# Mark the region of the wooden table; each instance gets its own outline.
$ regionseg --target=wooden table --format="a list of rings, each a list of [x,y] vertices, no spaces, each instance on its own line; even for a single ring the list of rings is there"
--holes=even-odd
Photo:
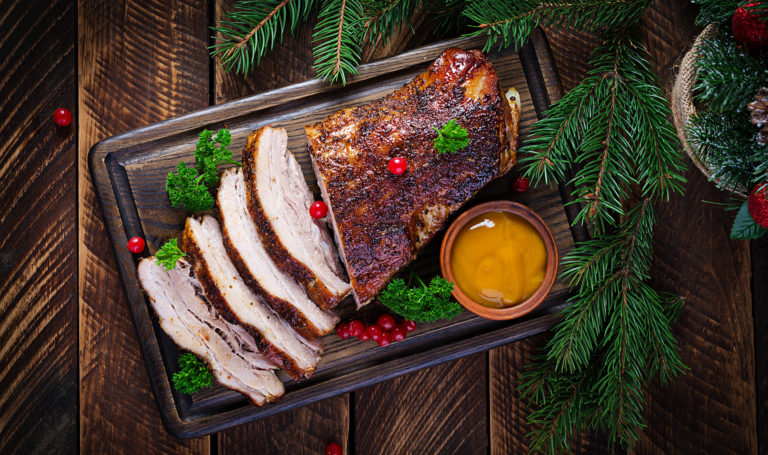
[[[1,0],[0,5],[0,123],[3,132],[0,153],[0,340],[0,453],[142,453],[321,453],[328,442],[339,441],[349,453],[476,453],[513,454],[525,452],[528,408],[515,389],[518,372],[545,337],[541,336],[442,365],[205,438],[177,441],[162,428],[87,168],[86,155],[92,144],[109,136],[207,106],[312,77],[311,23],[280,44],[248,78],[225,73],[208,58],[209,27],[231,6],[231,0],[81,0],[76,4],[63,0]],[[660,219],[655,241],[654,283],[658,288],[682,294],[688,302],[675,329],[689,373],[670,386],[650,385],[646,413],[648,426],[634,453],[768,454],[767,403],[768,239],[752,242],[727,240],[731,216],[701,200],[724,201],[728,199],[690,165],[685,194],[657,207]],[[692,20],[697,10],[684,2],[657,1],[643,19],[642,32],[668,90],[676,61],[696,33]],[[584,76],[588,53],[597,43],[592,37],[547,30],[564,90],[571,88]],[[417,27],[417,35],[404,31],[388,45],[366,50],[365,60],[391,55],[431,40]],[[583,436],[574,443],[575,452],[607,453],[600,436]],[[67,128],[56,127],[50,117],[59,106],[70,108],[76,120]]]

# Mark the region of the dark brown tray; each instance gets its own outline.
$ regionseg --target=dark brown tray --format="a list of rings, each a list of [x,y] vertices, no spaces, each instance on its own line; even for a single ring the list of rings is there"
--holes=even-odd
[[[566,301],[567,286],[558,280],[546,302],[535,312],[519,320],[497,322],[479,318],[466,311],[451,321],[420,325],[407,339],[384,348],[354,339],[342,341],[332,334],[325,338],[326,350],[315,374],[306,382],[296,383],[284,376],[287,393],[279,402],[258,408],[248,403],[240,394],[219,386],[191,397],[174,392],[169,380],[176,367],[178,348],[160,329],[136,281],[136,258],[125,249],[126,240],[139,234],[149,243],[145,255],[153,254],[162,242],[181,233],[185,212],[171,208],[165,189],[165,176],[181,160],[191,163],[197,135],[204,128],[229,127],[233,138],[232,150],[241,150],[248,133],[267,123],[287,129],[290,149],[296,156],[312,189],[317,193],[302,126],[322,119],[338,109],[367,102],[395,90],[421,72],[447,47],[482,48],[483,39],[462,39],[436,43],[392,58],[364,65],[346,87],[330,86],[320,81],[312,80],[198,111],[113,137],[96,144],[90,151],[89,166],[100,200],[162,418],[169,431],[178,437],[197,437],[344,393],[420,369],[498,346],[541,332],[553,325],[555,310]],[[521,136],[560,93],[545,36],[537,30],[518,54],[510,50],[489,53],[504,88],[514,86],[520,91],[522,105]],[[498,199],[518,200],[536,210],[550,225],[562,256],[572,248],[574,240],[559,187],[541,188],[518,197],[509,191],[513,173],[490,184],[469,204]],[[416,271],[427,276],[439,273],[437,255],[442,236],[438,236],[426,249],[415,264]],[[352,305],[342,305],[342,316],[353,312]]]

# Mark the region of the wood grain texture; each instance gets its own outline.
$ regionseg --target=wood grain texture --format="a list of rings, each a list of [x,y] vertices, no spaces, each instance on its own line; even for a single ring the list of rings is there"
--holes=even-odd
[[[485,454],[488,450],[486,395],[486,354],[481,353],[452,362],[426,369],[371,387],[355,392],[355,430],[356,454]]]
[[[58,127],[51,118],[58,107],[67,107],[76,118],[76,82],[75,63],[76,11],[70,1],[0,1],[0,52],[3,56],[0,66],[0,127],[3,132],[3,144],[0,151],[0,325],[0,453],[71,453],[77,450],[77,272],[76,122],[67,127]]]
[[[79,243],[80,323],[80,432],[82,453],[112,453],[130,449],[137,453],[199,453],[208,451],[208,439],[180,441],[171,437],[163,427],[153,398],[132,320],[126,302],[87,167],[87,154],[92,145],[105,137],[208,105],[207,6],[205,1],[193,0],[132,2],[133,1],[80,1],[78,7],[79,102],[80,108],[79,141],[79,193],[80,209]]]
[[[759,239],[751,242],[753,307],[754,311],[755,355],[756,399],[757,413],[756,417],[758,454],[768,454],[768,364],[765,360],[768,355],[768,235]]]

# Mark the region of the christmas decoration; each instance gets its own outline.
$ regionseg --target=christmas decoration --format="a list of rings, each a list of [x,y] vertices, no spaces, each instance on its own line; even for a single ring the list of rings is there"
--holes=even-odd
[[[747,108],[750,113],[751,123],[760,129],[756,135],[757,142],[763,145],[768,144],[768,88],[762,87],[756,96],[754,101],[748,104]]]
[[[758,51],[764,49],[768,46],[768,23],[762,20],[761,14],[754,12],[748,8],[754,6],[762,2],[750,2],[744,6],[738,7],[734,13],[732,18],[731,25],[733,35],[737,42],[743,45],[749,50],[754,51]]]
[[[749,213],[756,223],[760,226],[768,229],[768,181],[755,185],[747,201]]]

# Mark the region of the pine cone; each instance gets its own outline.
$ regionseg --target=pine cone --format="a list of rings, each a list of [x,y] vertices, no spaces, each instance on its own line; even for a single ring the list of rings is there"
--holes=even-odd
[[[757,141],[762,144],[768,144],[768,88],[762,87],[756,96],[754,101],[748,104],[747,107],[751,114],[751,123],[761,130],[757,133]]]

